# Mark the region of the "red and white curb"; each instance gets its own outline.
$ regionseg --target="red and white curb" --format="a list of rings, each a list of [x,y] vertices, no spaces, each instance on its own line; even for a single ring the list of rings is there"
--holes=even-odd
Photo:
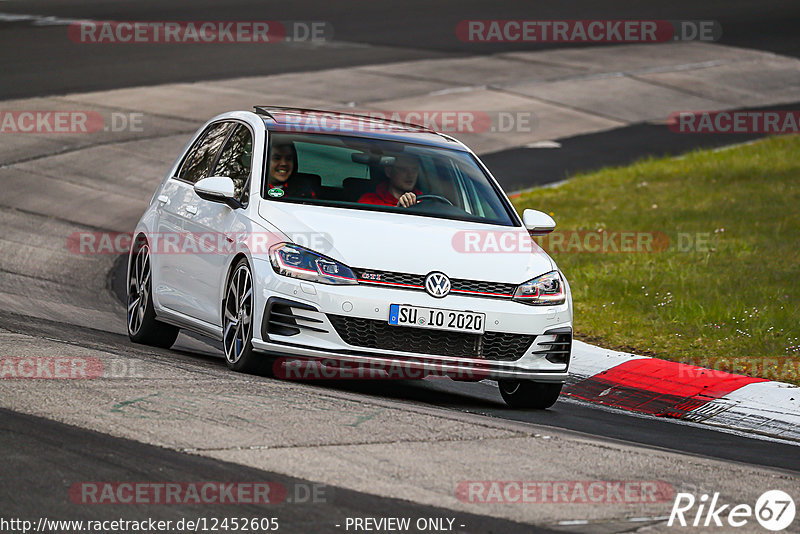
[[[800,441],[800,387],[785,383],[735,374],[684,364],[614,351],[575,341],[570,369],[571,378],[562,392],[568,396],[608,406],[656,416],[680,419],[788,440]]]

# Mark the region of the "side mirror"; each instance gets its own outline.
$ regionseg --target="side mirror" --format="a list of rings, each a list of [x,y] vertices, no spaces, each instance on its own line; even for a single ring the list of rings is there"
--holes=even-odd
[[[523,213],[523,223],[525,227],[531,235],[544,235],[553,231],[556,226],[554,219],[547,214],[538,210],[526,209]]]
[[[203,178],[194,184],[194,190],[199,197],[205,200],[224,203],[235,209],[242,206],[235,197],[235,189],[233,181],[229,177],[219,176]]]

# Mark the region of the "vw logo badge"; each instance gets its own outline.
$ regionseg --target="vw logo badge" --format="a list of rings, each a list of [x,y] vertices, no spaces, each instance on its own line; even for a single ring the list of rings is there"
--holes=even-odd
[[[449,278],[444,273],[438,272],[432,272],[425,278],[425,290],[432,296],[438,298],[445,297],[451,291],[451,283]]]

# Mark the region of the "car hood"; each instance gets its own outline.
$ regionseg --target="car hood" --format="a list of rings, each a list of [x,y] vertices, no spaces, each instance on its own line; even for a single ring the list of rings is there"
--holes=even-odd
[[[508,227],[421,216],[260,200],[259,215],[285,234],[292,241],[333,258],[351,267],[419,274],[440,271],[453,278],[470,279],[509,283],[521,283],[556,268],[554,262],[528,235],[523,227]]]

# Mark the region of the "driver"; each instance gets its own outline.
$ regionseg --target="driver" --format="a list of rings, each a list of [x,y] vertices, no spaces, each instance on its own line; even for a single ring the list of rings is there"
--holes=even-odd
[[[417,196],[421,195],[421,191],[415,188],[419,174],[420,162],[416,156],[408,154],[398,154],[391,165],[385,169],[389,180],[381,182],[374,193],[366,193],[359,198],[358,203],[388,206],[409,207],[417,204]]]

